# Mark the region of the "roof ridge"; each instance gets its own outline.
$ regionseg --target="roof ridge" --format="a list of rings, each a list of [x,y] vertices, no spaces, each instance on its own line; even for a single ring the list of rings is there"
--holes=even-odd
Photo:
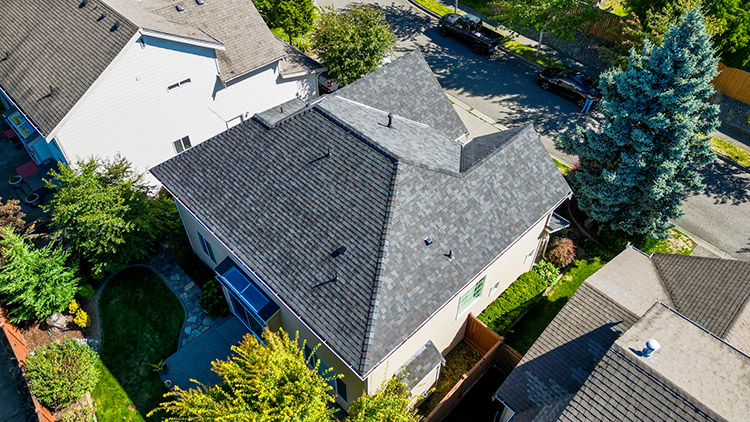
[[[368,109],[375,111],[398,118],[423,127],[428,128],[435,130],[434,128],[424,123],[416,121],[394,113],[379,109],[345,97],[340,96],[336,94],[331,94],[334,98],[346,101]]]
[[[393,169],[389,186],[388,199],[385,210],[385,215],[383,219],[383,225],[373,281],[373,285],[365,328],[365,332],[360,356],[360,360],[358,369],[360,373],[365,373],[366,366],[370,344],[373,338],[372,323],[377,303],[378,295],[381,286],[380,279],[383,263],[383,258],[387,244],[387,234],[391,221],[392,211],[395,200],[397,173],[398,175],[398,161],[393,162]]]

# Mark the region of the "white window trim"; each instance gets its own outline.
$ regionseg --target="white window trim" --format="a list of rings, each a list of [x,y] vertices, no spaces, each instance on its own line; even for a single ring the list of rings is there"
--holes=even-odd
[[[457,319],[463,315],[468,314],[468,312],[472,307],[483,295],[485,287],[486,275],[482,277],[461,295],[459,297],[458,305],[458,309],[456,319]],[[478,284],[482,283],[482,288],[478,295],[474,297],[472,301],[468,304],[467,304],[463,310],[459,308],[461,308],[461,299],[466,295],[474,292]]]
[[[178,154],[192,148],[192,144],[188,135],[184,136],[179,139],[172,142],[173,148],[177,154]],[[178,144],[181,149],[183,150],[178,150]],[[186,142],[187,140],[187,146],[185,146]]]

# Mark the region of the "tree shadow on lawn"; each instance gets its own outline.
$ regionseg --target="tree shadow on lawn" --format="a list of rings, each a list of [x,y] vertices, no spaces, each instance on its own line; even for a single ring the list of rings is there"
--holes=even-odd
[[[163,394],[167,392],[158,374],[152,371],[151,364],[168,357],[176,351],[180,332],[185,315],[183,309],[178,300],[161,279],[151,269],[143,267],[132,267],[119,272],[109,280],[100,300],[100,311],[102,323],[102,341],[101,360],[123,388],[139,413],[144,416],[161,402]]]

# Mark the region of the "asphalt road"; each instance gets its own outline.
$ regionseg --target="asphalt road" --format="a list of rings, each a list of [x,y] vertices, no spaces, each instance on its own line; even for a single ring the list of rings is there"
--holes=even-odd
[[[512,127],[532,123],[540,134],[546,149],[555,157],[570,164],[575,163],[575,157],[568,156],[555,149],[552,140],[557,133],[574,131],[576,127],[598,129],[601,115],[594,113],[584,116],[573,103],[555,94],[541,90],[535,83],[537,69],[505,52],[499,51],[490,56],[475,56],[467,45],[451,37],[440,37],[437,32],[436,20],[410,4],[407,0],[396,0],[392,2],[365,2],[379,5],[384,11],[387,19],[398,38],[397,55],[416,49],[421,51],[443,88],[450,94],[505,126]],[[699,195],[689,196],[684,205],[685,215],[676,221],[679,226],[722,251],[738,259],[750,261],[750,174],[744,173],[722,162],[717,162],[701,170],[707,185],[706,191]],[[339,8],[356,3],[343,0],[317,0],[318,5]]]

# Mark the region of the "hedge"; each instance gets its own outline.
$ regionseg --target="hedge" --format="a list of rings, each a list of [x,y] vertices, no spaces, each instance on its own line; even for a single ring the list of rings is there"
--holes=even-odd
[[[516,320],[534,303],[536,298],[546,289],[547,284],[535,271],[528,271],[522,275],[478,316],[478,319],[485,323],[488,327],[503,336],[512,323]]]

